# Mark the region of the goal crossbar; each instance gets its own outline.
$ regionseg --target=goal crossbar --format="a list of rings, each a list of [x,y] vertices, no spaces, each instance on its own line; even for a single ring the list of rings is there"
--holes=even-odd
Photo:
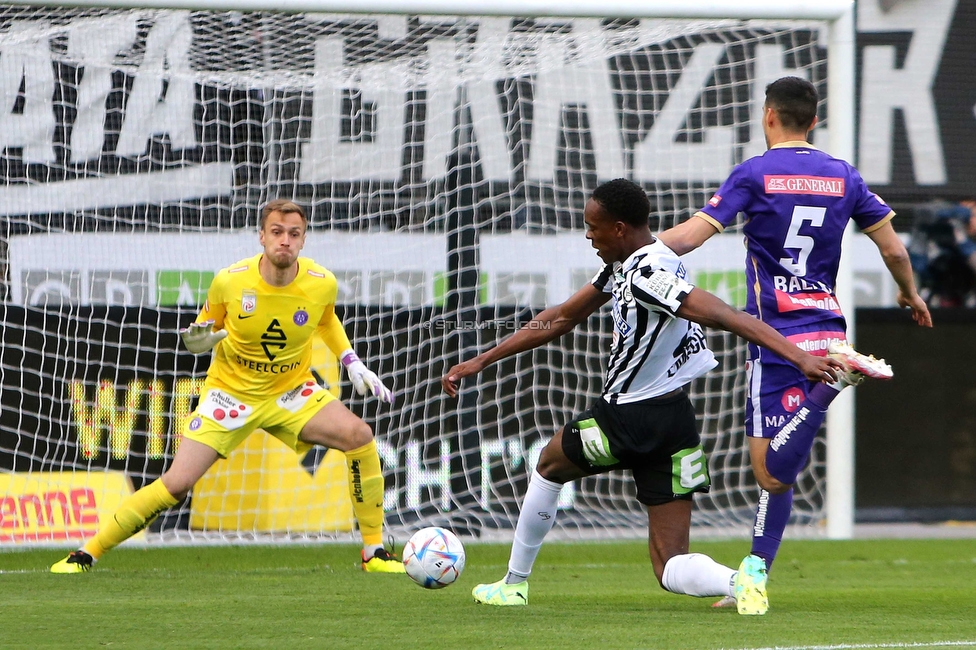
[[[10,4],[59,6],[182,9],[295,12],[327,12],[373,14],[401,14],[406,13],[440,15],[499,15],[568,17],[645,18],[712,18],[837,20],[853,10],[854,0],[831,0],[770,2],[766,0],[755,0],[743,2],[679,0],[648,2],[641,0],[610,0],[603,2],[556,2],[552,0],[436,0],[366,0],[362,2],[342,0],[209,0],[205,3],[198,0],[51,0],[16,1]]]

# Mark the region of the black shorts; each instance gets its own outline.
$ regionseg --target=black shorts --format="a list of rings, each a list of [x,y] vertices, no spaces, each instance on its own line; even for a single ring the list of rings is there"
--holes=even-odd
[[[707,462],[701,443],[694,407],[684,391],[677,395],[626,404],[610,404],[601,398],[591,409],[585,411],[564,427],[561,447],[567,457],[590,476],[616,469],[631,469],[636,486],[638,500],[644,505],[659,505],[681,499],[691,500],[694,492],[708,492],[710,484]]]

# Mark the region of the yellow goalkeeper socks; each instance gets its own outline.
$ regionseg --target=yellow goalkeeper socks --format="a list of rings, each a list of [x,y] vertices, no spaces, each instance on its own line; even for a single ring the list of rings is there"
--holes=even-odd
[[[96,535],[84,545],[83,550],[97,560],[105,553],[146,527],[163,511],[175,505],[178,501],[167,490],[160,479],[159,479],[139,490],[124,500],[113,517],[102,525]]]
[[[365,546],[381,546],[384,514],[383,509],[384,489],[385,485],[375,441],[372,441],[366,445],[345,453],[347,463],[350,494],[353,508]]]

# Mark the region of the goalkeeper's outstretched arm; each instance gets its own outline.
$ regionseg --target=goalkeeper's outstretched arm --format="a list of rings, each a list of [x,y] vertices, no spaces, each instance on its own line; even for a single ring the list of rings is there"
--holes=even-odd
[[[208,290],[208,296],[195,321],[185,328],[179,330],[180,335],[187,350],[195,354],[200,354],[208,351],[227,336],[228,332],[224,328],[224,321],[226,314],[226,309],[220,297],[220,288],[216,278]]]
[[[334,311],[330,314],[326,314],[319,326],[319,332],[324,342],[342,363],[357,393],[361,395],[372,395],[384,402],[391,404],[394,400],[394,393],[386,387],[376,374],[368,369],[355,352],[342,324]]]
[[[187,350],[195,354],[199,354],[211,350],[217,343],[225,338],[229,334],[225,329],[215,330],[215,321],[212,319],[201,322],[196,322],[192,323],[186,328],[178,330]]]

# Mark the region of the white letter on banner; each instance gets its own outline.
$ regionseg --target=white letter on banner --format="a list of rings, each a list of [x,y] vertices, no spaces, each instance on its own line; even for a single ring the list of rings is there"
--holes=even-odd
[[[77,93],[77,115],[72,127],[70,139],[70,160],[77,162],[99,158],[104,141],[106,101],[112,86],[112,76],[115,58],[122,49],[134,43],[137,36],[136,15],[122,15],[114,17],[82,20],[71,23],[68,28],[68,58],[84,69]]]
[[[904,116],[915,179],[921,185],[937,185],[946,183],[947,177],[938,121],[932,91],[955,6],[955,0],[933,0],[926,2],[897,3],[885,10],[878,1],[858,3],[858,28],[860,32],[912,31],[912,36],[903,66],[896,69],[896,48],[890,45],[864,46],[860,72],[862,80],[860,102],[859,170],[867,183],[887,184],[891,182],[894,128],[893,109],[900,108]]]
[[[412,441],[406,444],[406,476],[407,508],[416,509],[421,507],[421,489],[426,486],[433,496],[432,486],[440,491],[439,507],[445,512],[449,510],[451,501],[450,472],[450,444],[446,441],[441,441],[439,447],[440,454],[438,466],[435,470],[422,470],[421,446],[418,442]]]
[[[536,180],[553,180],[555,173],[559,132],[564,107],[569,104],[585,105],[591,135],[597,175],[599,179],[613,179],[624,175],[623,147],[610,79],[610,73],[602,28],[598,19],[573,20],[574,34],[581,36],[577,40],[579,65],[566,65],[565,37],[547,35],[539,42],[539,69],[534,90],[532,133],[526,177]]]
[[[455,114],[457,109],[460,79],[456,58],[457,47],[454,39],[432,39],[427,44],[426,105],[423,175],[426,180],[442,177],[447,173],[447,162],[454,145]]]
[[[635,148],[635,181],[670,181],[674,180],[706,182],[720,182],[725,180],[733,165],[733,127],[714,127],[705,129],[702,143],[677,143],[674,138],[685,122],[688,114],[695,105],[715,67],[725,52],[724,44],[705,43],[696,46],[694,52],[683,68],[679,79],[671,90],[664,106],[655,117],[653,124],[645,138]]]
[[[144,59],[136,75],[128,101],[116,151],[120,156],[136,156],[146,153],[149,139],[155,135],[168,135],[172,148],[176,150],[197,146],[197,141],[193,118],[196,96],[195,83],[187,60],[192,37],[188,11],[157,13],[157,21],[148,34]],[[165,98],[162,93],[164,79],[168,81]]]
[[[505,43],[510,19],[496,18],[480,18],[474,50],[467,74],[467,96],[470,106],[482,170],[485,179],[495,181],[510,181],[513,173],[511,152],[509,151],[504,119],[501,112],[495,82],[506,77],[503,61]]]
[[[0,152],[4,148],[23,148],[23,162],[28,163],[49,163],[55,161],[53,142],[55,123],[53,104],[55,81],[49,42],[51,35],[48,23],[14,21],[7,32],[0,35]],[[23,110],[19,115],[12,112],[18,99],[21,81],[24,81]]]
[[[490,441],[486,440],[480,444],[481,456],[481,488],[479,501],[482,508],[488,511],[490,504],[489,497],[491,493],[491,470],[492,458],[499,458],[503,456],[504,447],[501,440]]]
[[[401,177],[404,136],[406,63],[378,63],[363,65],[355,68],[358,84],[343,67],[343,42],[341,38],[327,37],[316,40],[313,108],[310,140],[302,147],[302,161],[300,169],[300,181],[310,183],[363,179],[395,181]],[[375,131],[371,142],[341,142],[341,135],[343,90],[360,92],[364,104],[375,104]]]
[[[427,45],[428,62],[426,80],[427,95],[426,108],[424,161],[424,178],[428,180],[444,176],[448,172],[447,163],[454,145],[455,118],[462,79],[460,66],[464,66],[463,79],[467,81],[465,88],[483,175],[487,180],[510,181],[513,170],[505,132],[505,122],[500,110],[496,86],[497,80],[504,78],[503,51],[509,23],[508,18],[481,18],[479,24],[476,42],[469,60],[463,63],[457,60],[458,47],[456,39],[432,39]]]

